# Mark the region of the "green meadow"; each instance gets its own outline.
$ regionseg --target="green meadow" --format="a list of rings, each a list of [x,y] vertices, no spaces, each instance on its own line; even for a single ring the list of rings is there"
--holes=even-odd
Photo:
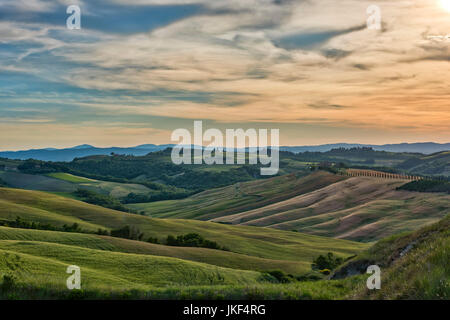
[[[204,237],[230,249],[231,253],[257,258],[283,261],[278,266],[286,265],[286,270],[308,271],[312,259],[317,255],[331,251],[340,256],[346,257],[366,248],[367,244],[338,239],[334,239],[288,231],[283,231],[270,228],[262,228],[247,226],[235,226],[195,220],[161,219],[126,213],[92,205],[76,200],[61,197],[57,195],[34,191],[0,188],[0,219],[13,220],[19,216],[25,220],[51,224],[57,226],[76,223],[84,230],[94,232],[100,228],[108,230],[119,228],[125,225],[136,226],[144,233],[144,240],[150,237],[155,237],[162,241],[166,239],[168,235],[178,235],[190,233],[199,233]],[[252,264],[258,265],[260,261],[253,260]],[[237,255],[234,260],[242,260]],[[221,255],[228,252],[220,251]],[[215,252],[219,250],[209,250]]]
[[[102,194],[108,195],[115,198],[121,198],[126,197],[129,193],[140,194],[149,194],[152,190],[138,183],[124,183],[96,180],[61,172],[44,174],[46,175],[29,174],[18,172],[5,172],[0,171],[0,178],[10,186],[16,188],[53,192],[69,197],[73,197],[72,192],[73,192],[80,188],[90,190]]]
[[[227,268],[173,258],[150,255],[125,253],[31,240],[0,240],[0,273],[4,279],[0,286],[0,298],[7,299],[163,299],[425,299],[442,299],[446,300],[450,298],[450,270],[448,264],[450,257],[449,216],[439,222],[414,232],[405,233],[387,238],[377,243],[347,262],[332,274],[331,279],[285,283],[278,283],[271,277],[259,272]],[[365,286],[368,275],[349,273],[359,268],[363,270],[370,264],[378,264],[382,269],[382,286],[380,290],[370,291]],[[67,266],[75,263],[81,267],[82,289],[70,291],[65,288],[66,272]]]

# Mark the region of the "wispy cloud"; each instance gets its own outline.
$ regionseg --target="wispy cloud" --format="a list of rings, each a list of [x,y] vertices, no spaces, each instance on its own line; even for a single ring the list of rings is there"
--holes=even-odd
[[[448,81],[449,43],[428,41],[426,34],[450,34],[450,14],[441,9],[437,0],[393,1],[329,0],[305,1],[257,0],[242,1],[234,0],[113,0],[77,1],[82,9],[82,30],[66,30],[65,25],[67,1],[0,1],[0,97],[0,115],[7,119],[31,119],[17,110],[21,108],[36,108],[50,115],[57,110],[56,121],[82,129],[87,120],[97,121],[101,127],[124,116],[121,128],[131,127],[138,116],[161,117],[171,127],[170,119],[206,119],[219,122],[263,122],[278,123],[281,128],[289,123],[323,126],[329,124],[330,137],[337,126],[396,131],[418,140],[427,131],[440,141],[450,139],[448,103],[450,96]],[[366,7],[375,3],[382,8],[383,29],[378,31],[366,29]],[[132,131],[127,131],[128,138],[133,140]],[[24,126],[31,125],[30,121],[22,121]],[[54,119],[44,115],[42,119]]]

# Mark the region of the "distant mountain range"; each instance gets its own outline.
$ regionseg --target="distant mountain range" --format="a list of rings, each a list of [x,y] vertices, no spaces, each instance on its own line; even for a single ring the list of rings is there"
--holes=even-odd
[[[0,157],[4,158],[25,160],[30,158],[34,159],[48,161],[71,161],[75,158],[96,155],[108,155],[112,153],[119,154],[128,154],[138,156],[146,155],[151,152],[163,150],[174,145],[170,144],[160,145],[148,144],[131,147],[116,147],[100,148],[85,144],[73,147],[62,149],[47,148],[43,149],[36,149],[17,151],[10,151],[0,152]]]
[[[86,144],[75,146],[76,147],[61,149],[50,148],[25,150],[17,151],[6,151],[0,152],[0,158],[18,159],[23,160],[32,158],[33,159],[48,161],[71,161],[76,158],[94,155],[125,154],[140,156],[145,155],[151,152],[159,151],[174,146],[174,144],[164,144],[162,145],[148,144],[139,145],[134,147],[116,147],[100,148]],[[407,143],[379,145],[357,144],[337,143],[339,144],[327,144],[315,146],[284,146],[280,147],[280,151],[289,151],[294,153],[307,152],[325,152],[337,148],[370,147],[377,151],[404,152],[428,154],[450,150],[450,143],[441,144],[430,142],[424,143]]]

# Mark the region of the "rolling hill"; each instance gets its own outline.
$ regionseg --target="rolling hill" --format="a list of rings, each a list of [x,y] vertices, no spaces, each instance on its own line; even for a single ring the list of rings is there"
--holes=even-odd
[[[101,148],[96,147],[86,144],[70,148],[58,149],[53,148],[35,149],[15,151],[0,151],[0,157],[12,159],[21,159],[19,160],[33,159],[47,161],[71,161],[75,158],[84,157],[94,155],[108,155],[112,153],[119,154],[147,155],[148,153],[162,150],[168,147],[172,147],[174,145],[159,145],[149,144],[126,148],[119,147]]]
[[[70,193],[75,191],[80,188],[89,190],[116,198],[122,198],[131,193],[138,194],[149,194],[152,190],[147,187],[140,184],[130,183],[124,183],[105,181],[90,179],[60,172],[43,175],[35,174],[29,174],[11,171],[0,171],[0,177],[8,186],[22,189],[44,191],[64,193]]]
[[[12,187],[17,188],[32,190],[48,191],[53,192],[73,192],[78,188],[72,183],[58,179],[41,175],[35,175],[27,174],[19,172],[11,171],[0,171],[0,177],[7,185]]]
[[[192,247],[177,247],[113,237],[93,234],[73,233],[42,230],[36,230],[2,227],[0,227],[0,240],[17,240],[31,242],[41,242],[54,243],[99,250],[118,252],[171,257],[234,269],[251,270],[258,271],[281,270],[287,273],[294,274],[301,274],[309,269],[309,261],[280,260],[260,258],[248,255],[235,253],[226,251]]]
[[[103,251],[45,242],[4,240],[0,240],[0,299],[207,299],[337,299],[350,293],[355,285],[354,281],[341,281],[297,282],[290,284],[273,283],[275,278],[259,272],[225,268],[173,258]],[[81,270],[81,290],[67,290],[66,280],[69,276],[66,272],[67,266],[76,264]]]
[[[402,299],[425,300],[446,300],[450,299],[450,253],[450,215],[436,223],[422,228],[416,231],[398,234],[379,241],[373,246],[346,263],[335,271],[330,279],[342,279],[364,273],[369,265],[378,265],[381,270],[381,288],[377,290],[368,290],[364,283],[360,282],[347,297],[351,299]]]
[[[258,272],[217,267],[206,264],[152,255],[124,253],[42,241],[37,241],[35,237],[40,235],[24,234],[31,230],[14,230],[27,239],[15,240],[0,240],[0,276],[4,277],[0,285],[0,298],[55,299],[91,298],[98,299],[224,299],[427,299],[439,299],[448,300],[450,296],[450,270],[448,265],[450,244],[449,229],[450,215],[438,222],[414,232],[404,233],[383,239],[345,263],[330,276],[330,280],[296,282],[284,284],[270,283],[274,280]],[[65,288],[65,282],[67,278],[66,269],[69,264],[76,264],[82,268],[82,290],[70,291]],[[369,291],[366,287],[366,270],[368,265],[378,264],[382,271],[381,289]],[[0,235],[3,231],[10,232],[9,228],[1,228]],[[58,237],[62,235],[48,235],[47,240],[51,237]]]
[[[307,233],[363,241],[373,241],[398,232],[414,230],[424,225],[437,221],[450,212],[450,196],[443,194],[429,194],[395,190],[407,181],[394,179],[390,180],[367,177],[354,177],[315,191],[263,207],[233,215],[218,218],[214,220],[235,224],[272,227],[285,230],[294,230]]]
[[[66,271],[67,265],[76,265],[80,267],[83,273],[83,287],[87,289],[98,288],[112,288],[118,290],[130,288],[145,289],[174,285],[211,285],[244,284],[257,283],[260,272],[230,269],[189,261],[174,258],[105,251],[52,243],[29,241],[0,240],[0,270],[10,269],[13,262],[15,274],[21,275],[19,279],[29,285],[34,285],[38,282],[48,282],[63,288],[67,277]]]
[[[424,175],[439,175],[449,177],[450,175],[450,151],[444,151],[424,156],[417,158],[413,158],[405,161],[397,166],[399,169]]]
[[[160,215],[171,218],[156,218],[112,210],[46,192],[6,188],[0,188],[0,222],[20,217],[24,220],[51,224],[59,227],[76,222],[86,233],[66,232],[0,227],[0,281],[0,298],[71,298],[75,297],[102,298],[159,298],[182,299],[203,298],[278,299],[411,298],[425,298],[448,297],[448,269],[445,264],[448,259],[448,228],[450,195],[421,193],[397,190],[406,180],[340,176],[322,170],[306,176],[289,175],[248,182],[204,192],[183,200],[161,202]],[[265,271],[280,270],[297,276],[310,272],[312,259],[330,252],[344,258],[356,255],[339,270],[344,270],[370,262],[382,265],[384,274],[383,283],[387,289],[375,293],[369,292],[364,288],[366,276],[340,271],[343,279],[279,283]],[[169,235],[178,235],[195,232],[232,250],[228,251],[189,247],[176,247],[94,234],[97,229],[112,230],[126,225],[138,227],[144,234],[144,239],[155,237],[162,241]],[[73,293],[65,289],[66,267],[73,264],[81,266],[83,290]],[[58,178],[73,183],[85,183],[84,178],[64,174]],[[390,235],[375,245],[345,240],[339,238],[371,241]],[[180,211],[172,215],[168,214],[171,207]],[[227,224],[199,219],[223,220]],[[434,222],[447,215],[439,224]],[[397,233],[419,229],[412,233]],[[154,203],[150,213],[156,208]],[[183,206],[187,214],[183,216]]]
[[[307,176],[297,177],[291,174],[266,180],[260,180],[232,185],[228,187],[209,190],[181,200],[165,201],[153,203],[144,203],[129,205],[133,209],[143,211],[154,217],[199,219],[236,225],[267,227],[285,230],[293,230],[310,234],[361,241],[373,241],[398,232],[415,230],[420,227],[437,221],[450,212],[450,196],[442,193],[425,193],[396,190],[409,181],[401,179],[387,179],[361,176],[349,178],[324,171],[317,171]]]
[[[3,188],[0,188],[0,219],[7,220],[14,220],[18,216],[25,220],[51,224],[57,226],[76,223],[84,230],[95,232],[100,228],[110,230],[128,225],[138,227],[145,235],[144,239],[155,237],[163,241],[168,235],[178,235],[190,233],[198,233],[206,238],[230,249],[229,259],[239,260],[240,256],[231,257],[231,253],[273,260],[284,260],[280,262],[273,262],[273,266],[277,265],[281,269],[302,271],[307,271],[313,258],[317,255],[332,251],[343,258],[367,247],[365,244],[348,241],[279,230],[271,228],[263,228],[247,226],[234,226],[194,220],[166,219],[158,219],[134,214],[130,214],[101,207],[43,192]],[[162,252],[160,247],[147,245],[140,242],[142,252],[155,253]],[[249,258],[248,261],[254,265],[263,260]],[[200,253],[192,253],[192,260],[199,259]],[[112,242],[118,247],[117,240],[102,240]],[[182,254],[172,250],[174,256]],[[220,251],[218,255],[227,256],[224,252]],[[217,250],[209,250],[209,252],[216,254]],[[297,262],[298,266],[288,267]],[[165,255],[172,255],[169,250]],[[219,260],[222,258],[213,258]]]
[[[226,187],[208,190],[185,199],[135,204],[129,205],[130,208],[147,213],[153,217],[191,219],[208,220],[252,209],[261,207],[278,202],[325,187],[336,182],[346,179],[346,177],[335,175],[325,171],[319,171],[307,176],[292,174],[261,180],[239,183]]]

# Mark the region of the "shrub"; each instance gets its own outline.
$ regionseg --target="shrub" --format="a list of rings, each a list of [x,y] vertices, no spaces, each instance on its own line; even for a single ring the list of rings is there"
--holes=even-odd
[[[137,227],[133,226],[128,226],[128,225],[118,229],[111,230],[111,236],[116,237],[134,240],[142,240],[143,236],[143,235]]]
[[[176,238],[172,235],[167,236],[166,244],[170,246],[175,246],[196,247],[200,247],[212,249],[230,251],[227,247],[221,247],[217,242],[208,240],[203,238],[200,234],[194,233],[189,233],[189,234],[177,236]]]
[[[101,235],[109,235],[109,232],[107,230],[99,228],[96,233],[96,234]]]
[[[170,235],[167,238],[166,243],[167,245],[172,246],[176,246],[178,245],[177,241],[174,236]]]
[[[157,244],[159,244],[159,240],[155,237],[156,238],[150,237],[147,241],[147,242]]]
[[[278,283],[278,280],[273,276],[269,273],[267,272],[263,272],[265,273],[261,273],[260,277],[257,279],[262,282]]]
[[[0,285],[0,290],[6,292],[11,291],[16,285],[16,278],[12,275],[4,274],[6,275],[3,275],[1,284]]]
[[[77,232],[81,233],[82,231],[78,224],[79,223],[74,223],[70,226],[65,224],[63,226],[63,231],[66,232]]]
[[[87,232],[81,229],[77,223],[70,225],[63,225],[63,227],[58,227],[54,225],[50,224],[43,224],[39,222],[31,222],[23,220],[23,219],[17,215],[16,220],[12,221],[6,220],[0,221],[0,225],[4,225],[8,227],[16,228],[29,229],[45,230],[58,231],[70,232],[87,233]]]
[[[313,270],[320,270],[327,269],[332,270],[336,268],[338,266],[343,263],[343,259],[339,257],[334,257],[333,253],[329,252],[328,252],[326,256],[321,255],[315,259],[313,260],[312,267]]]
[[[279,270],[272,270],[274,271],[269,271],[268,274],[274,277],[278,282],[283,283],[288,283],[292,282],[293,278],[292,276],[286,275],[283,271]]]
[[[0,187],[7,187],[8,186],[6,182],[4,182],[0,177]]]
[[[297,281],[316,281],[321,280],[324,278],[319,274],[311,273],[309,274],[298,276],[296,278]]]
[[[109,234],[108,230],[98,228],[97,232],[95,232],[99,235],[104,236],[108,236]]]
[[[116,199],[107,195],[99,194],[95,192],[89,190],[83,189],[79,189],[73,193],[83,201],[91,204],[98,205],[103,207],[121,211],[131,213],[137,213],[132,210],[126,207]]]

